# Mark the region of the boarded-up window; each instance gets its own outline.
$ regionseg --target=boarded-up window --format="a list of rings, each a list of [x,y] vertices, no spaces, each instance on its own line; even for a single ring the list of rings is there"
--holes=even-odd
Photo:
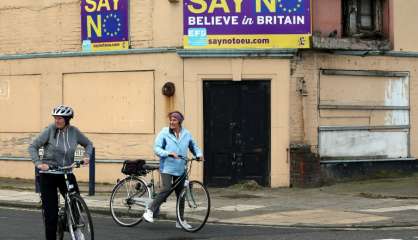
[[[323,160],[332,159],[346,160],[351,159],[380,159],[407,158],[409,154],[409,73],[399,72],[361,71],[333,70],[322,70],[320,77],[320,96],[319,111],[320,115],[319,140],[319,152]]]
[[[64,103],[72,106],[75,110],[75,115],[74,124],[84,131],[92,133],[154,133],[154,76],[152,71],[142,72],[113,72],[65,74],[63,78],[63,85]]]
[[[2,124],[0,124],[0,132],[40,132],[40,87],[41,75],[16,75],[14,76],[0,76],[0,116],[2,116]]]

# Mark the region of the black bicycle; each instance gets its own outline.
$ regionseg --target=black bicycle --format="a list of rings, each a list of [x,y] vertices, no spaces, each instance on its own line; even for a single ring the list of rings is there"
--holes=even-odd
[[[59,209],[58,216],[58,224],[57,229],[58,239],[63,240],[64,238],[64,232],[68,232],[72,240],[94,240],[94,235],[92,218],[89,210],[86,203],[80,195],[75,190],[73,185],[69,182],[68,178],[68,174],[75,168],[79,168],[83,161],[75,162],[69,166],[61,167],[50,169],[46,171],[40,171],[40,173],[50,173],[63,172],[64,174],[67,190],[64,196],[64,205]]]
[[[137,160],[135,161],[125,161],[121,171],[128,176],[118,182],[113,189],[110,200],[110,210],[112,217],[117,224],[127,227],[134,226],[142,221],[142,215],[147,207],[153,200],[155,196],[154,176],[153,171],[159,169],[158,165],[146,165],[144,160]],[[179,196],[176,206],[176,214],[177,220],[184,231],[191,232],[196,232],[203,228],[209,216],[210,210],[210,198],[208,190],[201,182],[194,180],[189,180],[192,161],[202,161],[197,158],[188,159],[183,157],[187,161],[185,174],[173,185],[170,191],[174,191],[177,185],[184,180],[184,187]],[[150,183],[145,177],[150,171],[152,174]]]

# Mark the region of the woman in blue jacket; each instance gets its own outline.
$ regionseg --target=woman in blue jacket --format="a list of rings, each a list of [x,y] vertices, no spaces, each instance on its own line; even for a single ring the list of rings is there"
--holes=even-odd
[[[156,155],[160,157],[160,171],[162,183],[162,187],[161,191],[147,209],[143,216],[146,221],[153,222],[153,216],[158,210],[161,205],[171,193],[170,190],[172,186],[176,185],[175,191],[177,199],[184,185],[184,178],[181,177],[185,174],[185,167],[186,161],[179,156],[187,156],[189,149],[195,157],[203,158],[202,150],[197,145],[190,132],[181,125],[184,119],[182,112],[175,111],[168,114],[170,123],[169,126],[162,129],[156,138],[154,144],[154,151]],[[176,221],[176,227],[181,228],[179,224]]]

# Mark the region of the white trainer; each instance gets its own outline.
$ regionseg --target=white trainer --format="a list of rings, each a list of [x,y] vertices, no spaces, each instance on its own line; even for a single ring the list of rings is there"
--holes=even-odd
[[[143,215],[142,217],[146,220],[145,221],[152,223],[154,222],[153,216],[153,212],[151,210],[147,209]]]
[[[192,227],[193,226],[189,225],[184,219],[183,224],[184,225],[186,229],[191,229]],[[182,227],[178,221],[176,221],[176,228],[177,228],[181,229]]]

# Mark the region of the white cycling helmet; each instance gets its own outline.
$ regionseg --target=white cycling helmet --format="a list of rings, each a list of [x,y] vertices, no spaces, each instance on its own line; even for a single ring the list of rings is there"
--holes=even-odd
[[[73,118],[74,114],[74,112],[72,108],[67,106],[62,105],[58,105],[60,106],[55,107],[52,112],[52,116],[59,116]]]

